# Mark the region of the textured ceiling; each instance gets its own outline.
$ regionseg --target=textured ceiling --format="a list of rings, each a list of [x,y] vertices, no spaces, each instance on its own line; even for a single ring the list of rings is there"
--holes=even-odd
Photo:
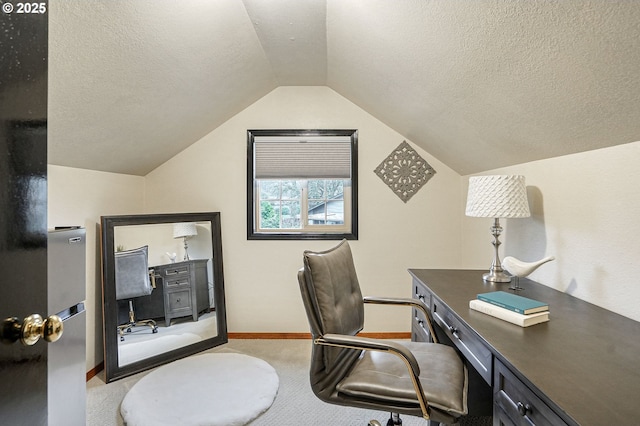
[[[137,0],[50,0],[49,103],[49,163],[129,174],[144,175],[280,85],[327,85],[463,175],[499,167],[640,140],[640,1],[563,1],[351,0],[217,0],[213,1]]]

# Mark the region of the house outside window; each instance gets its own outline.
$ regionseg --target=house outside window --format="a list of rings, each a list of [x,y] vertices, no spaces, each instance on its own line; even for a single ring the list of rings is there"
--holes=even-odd
[[[357,239],[357,130],[248,130],[247,166],[247,239]]]

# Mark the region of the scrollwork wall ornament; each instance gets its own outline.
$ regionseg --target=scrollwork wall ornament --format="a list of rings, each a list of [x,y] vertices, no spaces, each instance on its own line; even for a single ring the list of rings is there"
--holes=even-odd
[[[419,191],[429,180],[436,172],[405,140],[400,145],[390,153],[374,171],[392,191],[405,203]]]

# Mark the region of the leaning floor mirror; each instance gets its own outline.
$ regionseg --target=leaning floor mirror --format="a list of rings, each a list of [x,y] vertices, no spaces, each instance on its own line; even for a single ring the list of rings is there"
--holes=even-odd
[[[105,381],[110,382],[228,342],[226,321],[220,219],[219,212],[193,213],[103,216],[101,223],[103,315],[104,319]]]

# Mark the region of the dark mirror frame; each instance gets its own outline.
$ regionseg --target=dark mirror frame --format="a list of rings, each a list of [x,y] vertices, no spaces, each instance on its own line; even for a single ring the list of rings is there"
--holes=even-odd
[[[105,379],[107,383],[174,361],[228,342],[224,285],[220,220],[220,212],[157,214],[106,216],[101,217],[102,282],[104,340],[104,358]],[[212,338],[119,367],[118,352],[118,336],[116,331],[118,323],[118,305],[115,292],[115,266],[114,227],[121,226],[176,223],[179,222],[211,222],[213,261],[214,295],[217,330],[217,335]]]

